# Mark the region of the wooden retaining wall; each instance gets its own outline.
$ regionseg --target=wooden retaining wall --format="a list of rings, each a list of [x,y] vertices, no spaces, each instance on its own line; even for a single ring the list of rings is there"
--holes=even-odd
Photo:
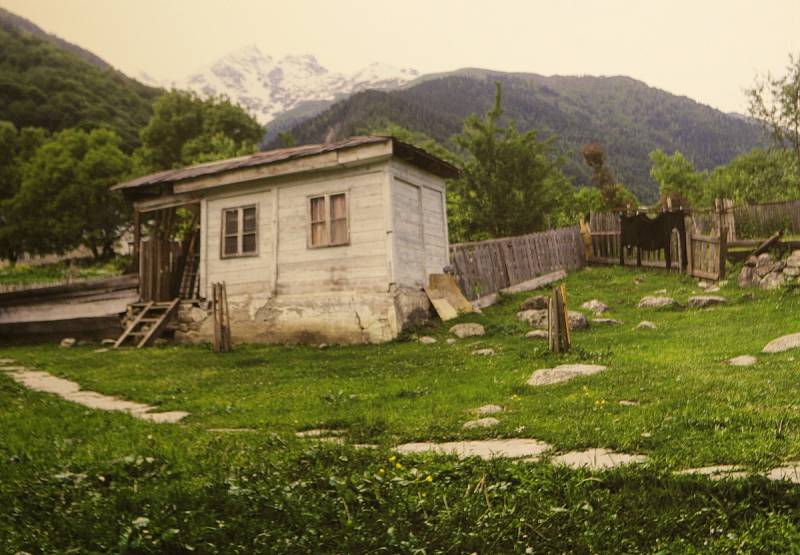
[[[0,344],[15,342],[29,342],[66,337],[93,339],[116,337],[121,331],[119,315],[125,312],[128,305],[138,299],[138,275],[126,275],[117,277],[82,281],[77,283],[9,292],[0,294]]]
[[[461,288],[467,298],[473,300],[535,277],[558,270],[570,271],[581,268],[585,265],[583,246],[579,228],[576,226],[520,236],[468,243],[453,244],[450,248],[450,259],[460,283]]]

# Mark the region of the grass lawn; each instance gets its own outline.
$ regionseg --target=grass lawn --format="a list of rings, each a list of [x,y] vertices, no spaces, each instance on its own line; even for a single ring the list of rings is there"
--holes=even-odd
[[[640,297],[664,289],[681,303],[700,290],[686,277],[614,268],[589,268],[566,279],[571,309],[594,297],[607,303],[622,326],[597,326],[573,334],[573,352],[558,357],[547,353],[545,341],[524,339],[527,325],[514,318],[524,294],[507,298],[484,313],[459,319],[484,323],[488,334],[446,345],[448,324],[417,331],[439,339],[431,346],[408,340],[378,346],[288,347],[238,346],[232,354],[216,354],[203,347],[174,347],[94,353],[94,345],[66,350],[51,346],[0,348],[0,356],[77,381],[85,388],[192,414],[180,425],[153,425],[119,414],[102,414],[21,388],[5,376],[0,377],[0,501],[10,511],[0,514],[0,551],[239,552],[366,552],[411,553],[529,552],[788,551],[800,541],[800,487],[753,478],[715,483],[702,478],[672,476],[670,470],[710,464],[742,464],[759,471],[800,457],[800,378],[796,352],[761,356],[761,348],[774,337],[800,331],[800,294],[791,288],[780,292],[740,291],[733,282],[720,291],[729,303],[712,309],[637,309]],[[405,441],[524,436],[546,441],[558,451],[597,446],[650,456],[651,464],[594,475],[548,465],[408,456],[393,458],[389,447]],[[524,383],[534,370],[568,362],[600,363],[609,367],[606,372],[556,385],[533,388]],[[294,438],[294,432],[318,426],[346,429],[348,442],[379,444],[376,450],[313,444]],[[504,406],[497,428],[463,431],[470,409],[489,403]],[[756,366],[737,368],[723,362],[745,353],[759,356]],[[255,433],[222,435],[208,432],[208,428],[254,427]],[[658,330],[632,330],[641,319],[656,322]],[[495,357],[474,357],[473,349],[495,348]],[[619,400],[637,401],[639,406],[620,406]]]
[[[20,263],[14,266],[7,266],[0,269],[0,285],[17,285],[32,284],[55,283],[64,281],[69,277],[73,279],[79,279],[101,277],[109,277],[120,275],[129,261],[128,257],[120,257],[110,261],[98,263],[88,260],[84,260],[72,269],[64,262],[45,264],[32,265]]]

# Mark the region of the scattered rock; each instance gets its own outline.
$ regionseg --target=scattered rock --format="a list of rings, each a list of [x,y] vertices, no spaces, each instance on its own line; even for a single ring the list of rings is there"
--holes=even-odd
[[[60,345],[61,348],[71,348],[75,346],[77,342],[75,338],[65,338],[61,340]]]
[[[781,273],[775,272],[771,272],[765,276],[760,283],[761,287],[766,290],[774,290],[779,288],[784,285],[785,281],[785,276]]]
[[[521,321],[526,321],[531,327],[542,328],[547,328],[548,316],[548,309],[528,309],[517,313],[517,319]]]
[[[258,431],[256,429],[250,428],[210,428],[205,431],[215,433],[250,433]]]
[[[739,478],[746,477],[748,474],[745,468],[735,465],[716,465],[712,466],[684,469],[675,473],[679,475],[697,475],[706,476],[712,480],[734,479]]]
[[[756,273],[760,278],[764,277],[772,271],[773,263],[772,256],[768,253],[761,253],[757,258],[755,267]]]
[[[318,345],[318,349],[322,350],[330,348],[328,347],[330,346],[326,343],[322,343]]]
[[[457,343],[457,339],[453,338],[449,338],[445,340],[448,345],[452,345],[456,343]]]
[[[619,325],[623,323],[618,320],[610,318],[595,318],[591,320],[591,324],[614,325]]]
[[[458,338],[462,338],[485,335],[485,329],[483,325],[475,323],[463,323],[452,326],[449,331]]]
[[[484,348],[482,349],[478,349],[473,351],[472,354],[476,356],[491,356],[495,355],[495,350],[491,348]]]
[[[462,458],[472,456],[476,456],[486,459],[501,457],[506,458],[513,458],[528,457],[532,459],[541,455],[552,448],[549,444],[534,439],[494,439],[492,440],[451,442],[443,443],[421,442],[404,444],[395,447],[395,451],[406,454],[413,453],[432,453],[450,455],[456,455]]]
[[[670,297],[656,296],[644,296],[638,304],[638,308],[662,308],[675,306],[677,304],[675,300]]]
[[[538,310],[547,309],[549,305],[549,299],[544,296],[538,295],[536,296],[530,297],[521,303],[520,307],[520,311],[533,310]]]
[[[93,353],[99,354],[109,352],[109,349],[107,348],[98,348],[93,351]]]
[[[657,328],[656,324],[651,321],[642,321],[633,329],[636,330],[653,330],[657,329]]]
[[[697,282],[697,286],[701,289],[707,289],[713,285],[709,282],[705,280],[701,280]]]
[[[346,430],[338,429],[327,429],[321,428],[319,429],[311,429],[298,432],[295,433],[295,436],[301,438],[316,438],[323,437],[340,436],[346,433]]]
[[[635,464],[647,461],[647,457],[643,455],[633,455],[621,453],[617,453],[603,448],[596,448],[583,451],[574,451],[563,454],[553,458],[551,462],[574,468],[587,468],[590,470],[596,470],[607,469],[629,464]]]
[[[703,295],[701,296],[695,296],[689,297],[688,302],[688,306],[694,308],[702,308],[714,305],[717,305],[726,303],[726,299],[724,297],[712,295]]]
[[[712,293],[719,292],[720,290],[720,286],[718,285],[714,285],[712,286],[707,288],[706,291],[708,293]]]
[[[475,409],[471,410],[478,415],[489,415],[499,413],[503,411],[503,408],[497,405],[491,404],[487,404],[489,405],[484,405]]]
[[[433,344],[437,342],[438,341],[434,338],[429,336],[423,336],[418,339],[419,343],[426,344]]]
[[[17,362],[13,359],[7,358],[0,358],[0,365],[7,365],[14,364]]]
[[[629,400],[620,400],[619,403],[620,406],[639,406],[639,401]]]
[[[539,369],[534,372],[527,382],[531,386],[547,385],[567,381],[576,377],[592,375],[606,370],[607,366],[597,365],[575,364],[564,364],[551,369]]]
[[[667,294],[667,289],[661,289],[656,291],[655,290],[655,295],[660,296],[658,295],[663,296]]]
[[[588,328],[589,326],[588,320],[585,315],[579,312],[575,311],[568,311],[568,315],[569,325],[571,330],[583,330]]]
[[[791,278],[792,277],[796,277],[800,276],[800,267],[794,266],[787,266],[787,267],[783,269],[783,275]]]
[[[482,418],[465,422],[462,427],[466,429],[486,428],[493,427],[499,424],[500,422],[497,418],[491,417]]]
[[[549,339],[549,333],[544,330],[532,330],[525,335],[526,338],[531,339]]]
[[[102,339],[101,344],[101,345],[106,346],[113,346],[116,342],[116,340],[115,339],[105,338],[107,339]]]
[[[750,366],[756,364],[757,360],[756,357],[749,355],[744,355],[732,358],[727,361],[729,365],[734,366]]]
[[[595,299],[582,303],[581,308],[589,310],[598,315],[610,309],[606,304],[596,299]]]
[[[800,333],[795,333],[793,334],[788,334],[771,341],[763,348],[762,352],[767,353],[777,353],[800,347]]]
[[[738,279],[738,283],[741,288],[748,288],[756,286],[758,283],[758,279],[755,270],[754,266],[744,266],[740,274]]]
[[[766,474],[766,478],[770,480],[786,480],[795,483],[800,483],[800,462],[790,462],[783,466],[771,470]]]

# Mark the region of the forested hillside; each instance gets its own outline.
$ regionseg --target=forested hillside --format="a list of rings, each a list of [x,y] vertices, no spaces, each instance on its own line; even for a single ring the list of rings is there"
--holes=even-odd
[[[370,131],[392,122],[415,131],[421,131],[449,146],[449,137],[460,131],[465,116],[471,113],[484,113],[492,104],[495,80],[502,82],[504,114],[515,121],[521,130],[538,129],[545,136],[555,134],[568,157],[566,170],[581,183],[588,182],[588,171],[580,157],[580,146],[592,142],[601,142],[606,146],[609,162],[619,180],[627,186],[643,201],[654,201],[657,196],[657,185],[651,180],[649,152],[658,148],[668,152],[680,150],[700,169],[708,169],[726,163],[739,154],[761,144],[763,138],[760,128],[743,119],[728,115],[685,97],[676,96],[627,77],[547,77],[531,74],[511,74],[479,70],[463,70],[449,74],[423,77],[401,90],[386,92],[366,91],[335,104],[323,112],[291,128],[291,133],[299,144],[318,142]]]
[[[28,21],[4,11],[0,13],[0,120],[10,121],[18,128],[32,126],[44,128],[52,132],[74,127],[86,129],[107,125],[121,136],[123,149],[130,151],[139,144],[139,130],[147,123],[152,112],[152,102],[163,91],[142,84],[109,67],[98,57],[74,45],[45,33]]]

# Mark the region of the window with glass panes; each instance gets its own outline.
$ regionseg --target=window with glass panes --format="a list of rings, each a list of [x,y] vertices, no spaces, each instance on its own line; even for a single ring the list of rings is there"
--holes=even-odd
[[[310,228],[309,233],[309,242],[311,247],[318,247],[344,245],[349,243],[349,229],[346,192],[333,194],[316,196],[309,199]]]
[[[222,214],[223,218],[222,226],[222,247],[221,254],[222,258],[242,256],[252,256],[258,254],[257,227],[257,206],[246,206],[234,208],[224,209]]]

